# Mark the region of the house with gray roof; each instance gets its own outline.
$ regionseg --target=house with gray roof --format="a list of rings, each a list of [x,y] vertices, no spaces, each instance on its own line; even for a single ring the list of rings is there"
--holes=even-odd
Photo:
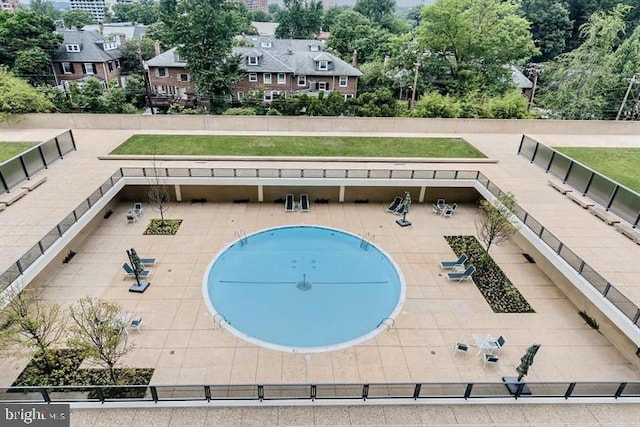
[[[358,79],[362,74],[359,70],[326,50],[323,41],[310,40],[276,39],[271,36],[244,36],[246,46],[235,46],[232,53],[241,57],[241,67],[245,72],[244,77],[233,85],[232,90],[233,101],[242,101],[247,95],[261,93],[265,102],[271,102],[274,97],[283,93],[287,95],[303,93],[314,95],[324,92],[337,92],[348,98],[356,96]],[[175,48],[146,61],[145,65],[149,72],[149,79],[154,93],[161,96],[171,96],[184,99],[195,92],[186,65],[186,59],[180,58]]]
[[[57,30],[65,39],[54,55],[52,61],[56,85],[66,88],[73,82],[83,82],[90,78],[96,78],[101,81],[105,87],[109,87],[110,81],[114,79],[119,81],[121,70],[120,58],[123,56],[116,42],[108,39],[98,32],[77,30]]]
[[[147,29],[146,25],[128,22],[124,23],[105,23],[85,25],[82,29],[86,31],[96,31],[104,35],[107,39],[115,41],[119,47],[125,45],[128,40],[143,38]]]

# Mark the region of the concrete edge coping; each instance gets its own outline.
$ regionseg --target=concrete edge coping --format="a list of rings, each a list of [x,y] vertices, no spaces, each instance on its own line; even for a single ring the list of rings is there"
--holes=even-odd
[[[162,155],[158,156],[144,155],[110,155],[97,156],[99,160],[147,160],[170,161],[273,161],[286,162],[290,161],[301,162],[377,162],[410,163],[450,163],[473,164],[496,164],[500,161],[496,159],[482,158],[423,158],[419,157],[411,158],[401,157],[397,158],[391,157],[319,157],[309,156],[305,157],[289,156],[182,156]]]

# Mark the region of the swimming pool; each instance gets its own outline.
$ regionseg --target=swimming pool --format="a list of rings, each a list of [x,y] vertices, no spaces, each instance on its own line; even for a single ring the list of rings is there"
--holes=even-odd
[[[227,246],[210,263],[203,280],[204,298],[214,317],[231,332],[250,342],[277,350],[308,353],[334,350],[350,346],[371,338],[389,325],[401,309],[405,293],[404,280],[398,267],[392,259],[378,247],[353,234],[340,230],[317,226],[298,225],[266,229],[250,235]]]

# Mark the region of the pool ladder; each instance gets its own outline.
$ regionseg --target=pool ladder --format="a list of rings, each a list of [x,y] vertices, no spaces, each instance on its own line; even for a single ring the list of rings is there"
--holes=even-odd
[[[240,242],[241,246],[243,246],[247,244],[248,243],[248,239],[243,229],[239,229],[234,232],[234,234],[237,240]]]
[[[372,234],[368,232],[366,232],[361,238],[360,244],[360,248],[367,250],[370,244],[375,240],[375,236]]]
[[[222,328],[222,322],[226,323],[227,325],[231,325],[231,324],[225,317],[225,316],[220,313],[216,313],[213,318],[215,324],[217,324],[219,328]]]
[[[395,320],[392,318],[389,317],[382,319],[378,325],[378,327],[385,327],[387,332],[393,327],[395,326]]]

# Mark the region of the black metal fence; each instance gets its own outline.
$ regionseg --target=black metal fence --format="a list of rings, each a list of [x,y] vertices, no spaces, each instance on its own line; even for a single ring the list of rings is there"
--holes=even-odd
[[[387,179],[410,180],[414,179],[427,180],[467,180],[479,183],[497,198],[504,192],[479,171],[459,170],[411,170],[347,169],[294,169],[274,168],[270,169],[242,168],[120,168],[84,201],[0,276],[0,292],[4,290],[12,283],[19,278],[30,265],[41,256],[107,192],[117,182],[124,177],[151,177],[160,176],[170,178],[236,178],[240,181],[245,178],[325,178],[329,182],[333,179]],[[604,297],[608,300],[637,327],[640,328],[640,308],[600,274],[564,244],[539,222],[517,205],[515,215],[561,258],[579,274]]]
[[[535,140],[528,136],[524,135],[519,146],[518,153],[550,174],[600,205],[636,227],[640,224],[640,194],[587,167],[565,155]]]
[[[503,399],[508,402],[517,399],[529,400],[548,399],[569,400],[573,398],[611,398],[621,400],[640,398],[640,382],[517,382],[507,383],[380,383],[358,384],[280,384],[220,385],[148,385],[104,386],[68,386],[0,388],[0,403],[23,403],[124,402],[226,401],[233,402],[343,400],[378,400],[385,399],[424,400],[453,399],[466,400]]]
[[[75,142],[71,129],[66,131],[47,141],[37,145],[26,151],[4,162],[0,163],[0,193],[10,192],[14,188],[40,171],[44,169],[70,152],[76,150]]]

